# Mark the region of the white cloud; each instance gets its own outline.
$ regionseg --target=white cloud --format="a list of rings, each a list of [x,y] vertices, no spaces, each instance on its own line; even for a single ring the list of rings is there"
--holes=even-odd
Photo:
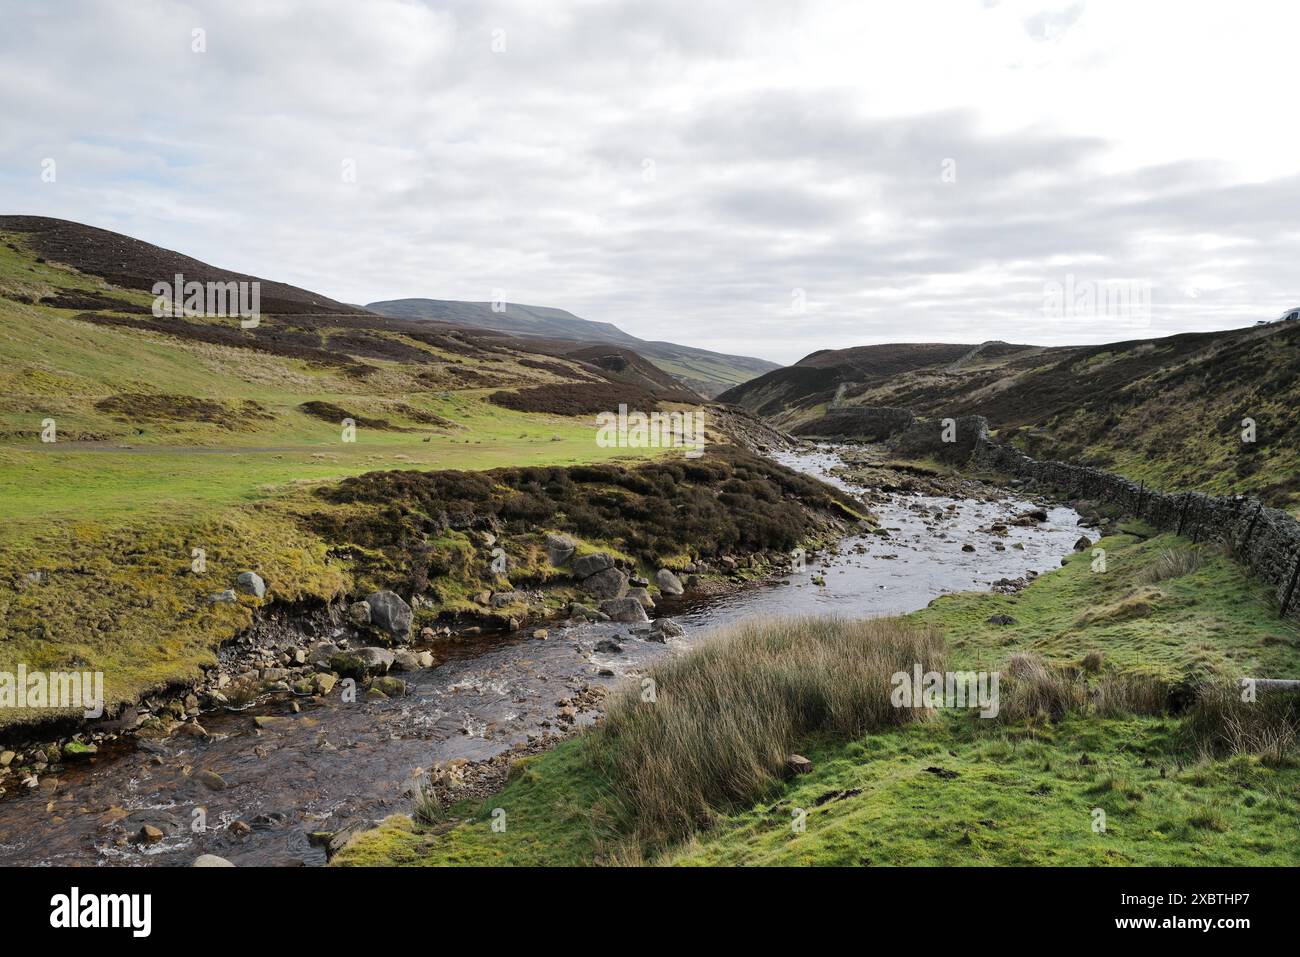
[[[1144,281],[1152,287],[1151,333],[1226,327],[1274,315],[1300,298],[1297,286],[1300,128],[1290,121],[1298,11],[1286,4],[948,2],[872,4],[743,2],[419,3],[398,0],[187,4],[144,0],[127,5],[0,3],[0,208],[104,225],[212,262],[360,302],[408,295],[486,300],[499,288],[516,301],[560,306],[639,334],[789,361],[819,348],[895,340],[1094,342],[1134,331],[1126,321],[1049,321],[1041,311],[1043,285],[1066,277]],[[58,160],[58,183],[41,184],[40,161]],[[805,289],[808,311],[791,313],[792,290]],[[191,52],[193,29],[206,30],[207,52]],[[355,161],[356,183],[342,181],[343,161]],[[955,161],[956,182],[940,177],[946,159]]]

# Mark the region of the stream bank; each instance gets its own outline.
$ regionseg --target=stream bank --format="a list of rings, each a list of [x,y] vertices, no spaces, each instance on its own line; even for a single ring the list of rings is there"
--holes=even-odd
[[[238,864],[315,865],[325,863],[327,837],[409,807],[431,768],[478,766],[506,754],[547,747],[554,739],[597,720],[603,694],[663,656],[689,647],[712,629],[751,615],[818,613],[877,615],[914,611],[945,592],[1010,586],[1056,566],[1079,537],[1077,513],[1011,494],[959,497],[899,491],[872,500],[881,526],[874,534],[854,535],[765,579],[716,596],[661,600],[655,614],[676,626],[627,625],[612,622],[551,624],[542,640],[523,632],[504,639],[437,643],[433,665],[402,674],[404,694],[346,700],[338,693],[303,699],[283,692],[257,701],[246,711],[219,710],[201,715],[203,735],[176,735],[158,740],[124,739],[40,779],[39,786],[0,801],[0,858],[20,864],[188,864],[201,854],[214,854]],[[834,448],[773,455],[783,463],[857,493],[836,471],[844,465]],[[321,641],[324,622],[299,637]],[[1045,519],[1016,524],[1025,514],[1039,509]]]

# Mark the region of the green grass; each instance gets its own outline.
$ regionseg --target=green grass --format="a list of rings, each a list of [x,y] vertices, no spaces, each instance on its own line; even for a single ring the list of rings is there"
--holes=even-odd
[[[774,783],[755,800],[738,807],[717,806],[695,835],[662,849],[639,842],[616,776],[605,772],[591,732],[527,762],[499,794],[480,804],[458,807],[450,822],[432,831],[396,817],[379,830],[356,837],[338,864],[629,863],[787,865],[1300,865],[1300,846],[1292,839],[1300,819],[1300,768],[1293,757],[1269,764],[1254,754],[1209,758],[1191,744],[1184,719],[1160,715],[1101,716],[1089,710],[1050,721],[1031,719],[983,721],[964,713],[943,712],[931,721],[877,729],[855,738],[812,733],[798,747],[816,764],[812,774]],[[1279,620],[1264,589],[1221,555],[1206,550],[1196,568],[1152,586],[1143,581],[1166,550],[1189,546],[1169,535],[1148,540],[1120,534],[1099,543],[1108,550],[1107,572],[1092,572],[1089,555],[1080,555],[1017,595],[969,594],[946,596],[910,618],[947,636],[949,668],[1001,668],[1012,654],[1031,651],[1062,667],[1077,667],[1090,652],[1095,683],[1117,674],[1150,674],[1174,681],[1246,674],[1275,677],[1300,675],[1300,629]],[[1156,586],[1162,595],[1134,617],[1121,609],[1134,593]],[[494,835],[487,824],[495,807],[505,808],[510,828]],[[1014,626],[989,625],[987,618],[1005,613],[1018,619]],[[1094,830],[1097,808],[1105,814],[1105,830]],[[801,811],[804,829],[792,827]]]
[[[594,420],[512,412],[485,401],[496,388],[533,384],[550,374],[520,366],[515,356],[459,356],[425,348],[438,362],[409,365],[371,358],[372,373],[362,379],[286,357],[77,320],[78,311],[24,303],[65,290],[93,291],[148,307],[153,296],[119,289],[65,266],[38,262],[21,235],[0,233],[0,639],[0,669],[86,667],[104,671],[109,702],[127,701],[167,683],[187,680],[213,661],[216,648],[249,624],[256,603],[210,605],[206,597],[229,587],[238,570],[259,570],[276,600],[327,599],[358,586],[348,562],[330,552],[333,543],[309,532],[301,514],[319,506],[308,494],[314,487],[370,471],[399,469],[484,470],[504,466],[587,464],[620,459],[645,461],[662,451],[598,448]],[[358,417],[385,420],[402,431],[359,426],[355,442],[343,442],[341,423],[322,421],[300,410],[307,401],[327,401]],[[190,550],[206,548],[209,571],[201,577],[189,574]],[[214,421],[197,421],[186,409],[195,400],[221,411]],[[135,400],[118,403],[126,412],[97,407],[104,399],[151,396],[147,411]],[[486,375],[494,384],[463,388],[457,369]],[[57,424],[58,442],[41,443],[42,422],[51,417]],[[34,715],[7,709],[0,725],[27,720]]]
[[[597,774],[592,773],[586,740],[580,737],[563,742],[542,756],[524,759],[512,766],[510,780],[501,794],[485,802],[462,802],[447,810],[447,824],[416,829],[409,818],[398,814],[351,843],[333,862],[340,866],[427,866],[448,865],[575,866],[592,862],[611,863],[619,860],[625,843],[614,824],[617,811],[613,795]],[[505,813],[505,831],[493,831],[493,811],[500,807]]]
[[[1300,774],[1294,766],[1278,772],[1247,756],[1219,762],[1181,763],[1175,753],[1176,721],[1157,718],[1114,720],[1072,717],[1039,732],[991,730],[963,717],[951,716],[929,725],[900,728],[846,745],[831,743],[809,755],[817,764],[815,771],[783,790],[773,802],[721,821],[690,844],[665,856],[668,863],[715,865],[1072,865],[1258,865],[1297,866],[1300,849],[1289,837],[1300,823],[1300,804],[1294,797]],[[806,809],[806,830],[798,834],[792,827],[794,809]],[[1105,832],[1093,831],[1095,808],[1105,813]],[[934,766],[958,775],[948,779],[925,770]]]
[[[355,444],[340,441],[341,430],[303,415],[287,416],[290,428],[230,436],[224,435],[147,432],[126,442],[133,450],[89,448],[55,444],[0,445],[0,519],[14,523],[45,522],[54,519],[101,518],[167,514],[179,509],[206,511],[285,493],[295,483],[328,481],[376,470],[449,468],[483,470],[508,465],[563,465],[649,457],[659,450],[603,449],[594,444],[595,427],[581,420],[490,410],[486,403],[458,404],[463,429],[432,435],[427,443],[423,435],[359,430]]]
[[[1106,571],[1093,571],[1091,550],[1071,556],[1065,565],[1018,594],[1009,596],[969,593],[941,597],[915,617],[938,628],[945,635],[952,657],[965,665],[991,667],[1018,651],[1033,651],[1058,664],[1078,664],[1089,651],[1102,651],[1111,668],[1151,673],[1175,680],[1188,675],[1248,675],[1278,677],[1300,674],[1300,629],[1278,618],[1272,594],[1216,549],[1201,548],[1201,566],[1188,574],[1147,585],[1149,570],[1160,565],[1164,551],[1189,543],[1167,533],[1143,541],[1132,535],[1116,535],[1095,544],[1106,550]],[[1015,625],[989,626],[988,617],[1005,614],[1017,620]]]
[[[380,469],[407,468],[487,469],[507,465],[572,464],[654,456],[659,451],[598,448],[594,420],[511,412],[485,401],[496,388],[433,390],[401,363],[369,360],[378,370],[362,381],[297,360],[125,328],[99,326],[74,319],[79,311],[21,304],[5,294],[38,297],[63,289],[97,291],[141,305],[151,305],[151,295],[118,289],[64,266],[37,262],[20,235],[0,233],[0,517],[7,525],[69,519],[168,515],[180,508],[201,513],[282,493],[291,483],[330,480]],[[140,394],[198,397],[225,405],[232,411],[226,423],[169,420],[100,411],[95,403],[113,395]],[[298,408],[308,400],[332,402],[357,416],[385,420],[410,432],[358,427],[355,444],[343,442],[341,425],[312,418]],[[489,366],[428,347],[424,351],[447,362],[446,368],[482,368],[508,386],[533,384],[550,376],[503,357]],[[45,418],[56,420],[59,442],[43,444],[39,435]],[[421,423],[408,412],[440,417],[446,424]],[[240,411],[245,400],[259,404],[261,416]]]

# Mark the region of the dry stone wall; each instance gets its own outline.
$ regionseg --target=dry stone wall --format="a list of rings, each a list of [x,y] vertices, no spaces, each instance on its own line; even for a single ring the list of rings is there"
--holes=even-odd
[[[985,421],[978,426],[971,463],[980,468],[1006,473],[1075,498],[1120,504],[1130,513],[1156,527],[1174,531],[1197,542],[1217,541],[1230,545],[1237,560],[1274,590],[1280,611],[1287,617],[1300,618],[1300,522],[1284,511],[1266,506],[1258,500],[1247,496],[1218,497],[1196,492],[1163,493],[1104,470],[1051,461],[1039,461],[1014,448],[991,440]]]

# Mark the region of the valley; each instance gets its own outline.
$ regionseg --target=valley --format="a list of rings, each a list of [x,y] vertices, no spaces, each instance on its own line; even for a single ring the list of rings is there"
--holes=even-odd
[[[1243,709],[1230,692],[1242,678],[1300,678],[1300,639],[1280,551],[1263,582],[1235,518],[1230,529],[1157,494],[1199,491],[1270,511],[1259,534],[1273,535],[1300,507],[1294,409],[1300,328],[1295,322],[1094,347],[906,344],[817,352],[789,367],[636,338],[554,308],[406,299],[355,307],[289,285],[232,272],[114,233],[41,217],[0,218],[0,672],[103,673],[107,716],[87,721],[74,706],[0,709],[0,854],[24,864],[184,864],[208,854],[239,864],[1295,864],[1297,722],[1291,698],[1265,691],[1261,708]],[[925,664],[1004,676],[1002,708],[986,720],[950,707],[887,709],[889,672]],[[196,281],[260,283],[257,323],[185,309],[158,315],[153,283],[181,274]],[[1138,495],[1089,491],[1113,486],[1079,465],[1140,482]],[[630,436],[629,422],[690,424],[688,436],[657,427]],[[648,680],[672,705],[640,699]]]

